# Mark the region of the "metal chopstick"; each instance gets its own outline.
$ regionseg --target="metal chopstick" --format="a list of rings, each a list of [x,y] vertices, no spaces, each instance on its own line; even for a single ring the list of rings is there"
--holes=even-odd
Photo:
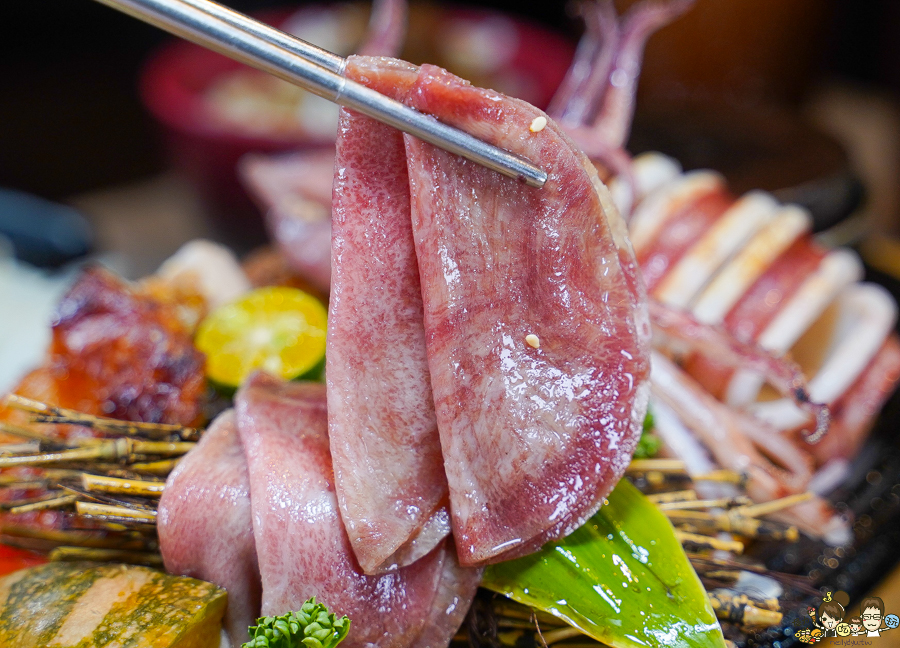
[[[253,35],[267,42],[294,53],[306,60],[337,74],[343,74],[346,62],[344,58],[325,49],[284,32],[211,0],[178,0],[181,4],[192,7],[218,19],[237,29]]]
[[[196,43],[304,88],[324,98],[357,111],[458,155],[510,177],[521,179],[530,186],[543,187],[547,177],[545,172],[521,157],[488,144],[460,130],[442,123],[433,117],[419,112],[362,85],[340,76],[345,62],[341,57],[208,0],[96,0],[102,3]]]

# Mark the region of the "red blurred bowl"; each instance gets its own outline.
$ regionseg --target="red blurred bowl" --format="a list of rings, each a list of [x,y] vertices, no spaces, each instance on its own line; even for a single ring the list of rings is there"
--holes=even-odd
[[[149,112],[163,127],[166,147],[173,166],[185,174],[196,187],[224,239],[244,250],[265,240],[261,219],[241,186],[235,170],[240,157],[249,152],[274,152],[330,146],[334,138],[314,133],[251,133],[213,118],[207,93],[214,84],[246,67],[223,56],[182,40],[165,45],[147,63],[140,79],[141,96]],[[473,8],[421,7],[411,8],[409,37],[402,57],[417,63],[431,61],[479,84],[521,97],[539,106],[546,106],[564,75],[575,51],[572,43],[564,36],[529,22],[497,12]],[[258,18],[277,27],[296,19],[294,8],[286,8],[258,14]],[[485,57],[479,48],[495,46],[504,42],[503,57]],[[306,7],[302,11],[321,10],[327,6]]]

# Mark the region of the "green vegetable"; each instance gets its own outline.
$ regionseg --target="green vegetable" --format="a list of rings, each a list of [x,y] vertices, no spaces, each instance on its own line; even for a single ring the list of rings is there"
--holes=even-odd
[[[706,593],[690,564],[667,518],[629,482],[621,480],[601,510],[584,525],[562,541],[550,543],[536,554],[490,566],[485,573],[483,586],[505,595],[519,602],[555,615],[600,642],[618,648],[670,646],[688,648],[724,647],[724,639]]]
[[[652,458],[658,453],[662,444],[661,439],[652,433],[654,426],[654,422],[652,412],[648,409],[642,428],[642,433],[634,453],[634,458],[641,459]]]
[[[298,612],[290,612],[282,616],[259,618],[256,625],[249,628],[251,640],[243,644],[242,648],[307,648],[334,648],[346,637],[350,627],[350,620],[345,615],[338,619],[323,605],[316,602],[313,597],[306,601]]]
[[[634,456],[635,459],[646,459],[654,457],[659,451],[662,443],[660,438],[653,434],[645,432],[641,436],[635,451]]]

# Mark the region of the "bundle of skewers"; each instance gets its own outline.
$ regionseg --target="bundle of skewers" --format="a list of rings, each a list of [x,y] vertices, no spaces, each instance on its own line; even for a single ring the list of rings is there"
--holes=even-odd
[[[792,637],[793,631],[785,618],[802,614],[811,599],[819,594],[808,577],[773,572],[756,560],[743,555],[758,543],[798,543],[801,537],[797,527],[764,517],[808,500],[812,494],[799,494],[756,505],[742,492],[747,476],[728,470],[719,470],[691,478],[680,460],[651,458],[633,460],[626,476],[667,516],[693,567],[703,584],[727,638],[744,643],[749,638],[772,632],[782,639]],[[572,647],[601,645],[555,616],[532,608],[486,590],[481,590],[456,641],[461,645],[486,646],[546,647],[555,645]],[[717,484],[736,486],[738,495],[705,500],[697,491],[697,485]]]
[[[4,405],[28,415],[28,424],[0,423],[0,430],[23,441],[0,446],[0,508],[4,513],[0,539],[5,544],[46,554],[50,561],[84,560],[162,566],[156,530],[157,505],[164,490],[166,476],[199,439],[203,430],[167,424],[135,423],[94,416],[10,394]],[[800,538],[796,527],[764,517],[805,500],[810,494],[795,495],[756,505],[742,492],[747,477],[728,469],[690,478],[682,461],[662,458],[633,459],[626,475],[669,519],[691,563],[708,592],[712,605],[727,634],[746,635],[782,625],[785,606],[798,607],[817,592],[807,578],[769,572],[763,565],[742,557],[747,547],[756,542],[795,543]],[[472,645],[510,646],[601,645],[556,617],[482,589],[457,640]],[[749,593],[741,585],[749,574],[780,584],[780,596]],[[697,485],[727,484],[739,494],[707,499],[698,493]],[[54,435],[57,426],[79,426],[98,436]],[[35,524],[36,515],[57,514],[56,525]]]
[[[162,566],[155,532],[156,506],[165,486],[165,478],[184,454],[194,446],[202,431],[170,424],[134,423],[89,415],[63,408],[54,407],[18,395],[9,395],[5,402],[9,408],[26,412],[35,425],[23,426],[1,422],[0,432],[21,438],[22,442],[0,446],[0,488],[4,494],[0,508],[5,514],[0,530],[2,542],[12,546],[47,553],[50,560],[88,560],[121,562]],[[59,438],[48,425],[84,426],[100,436]],[[60,513],[57,525],[35,524],[36,516],[50,512]]]

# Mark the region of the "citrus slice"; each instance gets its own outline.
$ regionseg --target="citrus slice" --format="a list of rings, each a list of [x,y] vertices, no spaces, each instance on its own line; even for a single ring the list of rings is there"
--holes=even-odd
[[[261,369],[288,380],[304,376],[321,367],[325,357],[327,311],[319,300],[298,289],[285,287],[266,287],[252,291],[240,299],[217,309],[204,319],[199,328],[195,342],[198,349],[207,355],[207,377],[215,382],[228,387],[238,387],[254,370]]]

